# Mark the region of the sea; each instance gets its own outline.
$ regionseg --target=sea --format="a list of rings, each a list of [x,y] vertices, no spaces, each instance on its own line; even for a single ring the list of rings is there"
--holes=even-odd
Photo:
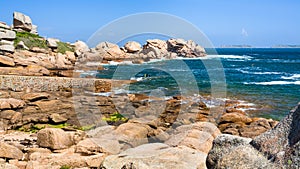
[[[133,80],[138,81],[122,88],[118,87],[115,91],[131,93],[137,93],[162,95],[166,97],[170,97],[184,93],[188,95],[199,96],[213,96],[213,92],[222,90],[224,99],[230,99],[243,101],[248,103],[253,106],[247,113],[252,116],[270,118],[279,120],[286,116],[291,109],[295,107],[300,100],[300,48],[218,48],[216,49],[206,49],[208,55],[202,58],[190,59],[181,58],[172,60],[155,60],[141,65],[126,63],[121,64],[115,63],[104,65],[104,70],[97,71],[95,74],[97,78]]]

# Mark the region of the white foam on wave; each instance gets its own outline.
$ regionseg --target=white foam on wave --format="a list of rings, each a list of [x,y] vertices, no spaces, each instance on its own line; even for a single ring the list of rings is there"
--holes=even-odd
[[[300,79],[300,74],[295,74],[291,76],[281,76],[282,79],[291,80]]]
[[[130,80],[132,80],[141,81],[145,79],[142,77],[131,77]]]
[[[300,81],[272,81],[268,82],[252,82],[248,83],[250,82],[246,82],[243,84],[248,84],[263,85],[300,85]]]
[[[253,57],[245,55],[240,56],[242,55],[207,55],[207,56],[199,58],[200,59],[211,59],[218,58],[231,59],[235,59],[248,60],[253,59]]]
[[[238,70],[242,73],[247,74],[264,75],[276,75],[283,74],[283,72],[254,72],[242,70]]]

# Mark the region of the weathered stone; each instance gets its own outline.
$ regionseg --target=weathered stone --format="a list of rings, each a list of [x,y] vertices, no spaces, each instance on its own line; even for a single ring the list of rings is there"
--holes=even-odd
[[[13,46],[14,45],[14,41],[4,40],[0,40],[0,45],[8,45]]]
[[[65,51],[67,52],[65,53],[67,57],[70,61],[75,62],[76,60],[76,58],[74,52],[69,51]]]
[[[54,113],[50,115],[50,118],[52,122],[57,123],[62,123],[67,121],[68,119],[64,117],[59,114],[55,113]]]
[[[24,155],[22,151],[15,147],[10,145],[3,142],[0,142],[0,156],[1,158],[16,159],[20,160],[23,159],[23,155]]]
[[[0,20],[0,28],[9,29],[11,28],[4,22],[1,22]]]
[[[81,41],[77,41],[73,44],[75,47],[75,51],[78,52],[83,53],[89,51],[89,48],[85,42]]]
[[[43,53],[47,54],[50,52],[46,49],[37,47],[34,47],[30,48],[30,52],[31,51],[35,53]]]
[[[300,151],[300,134],[299,136],[300,130],[300,103],[298,103],[297,107],[290,111],[289,115],[279,122],[277,126],[270,130],[254,138],[250,145],[254,146],[258,150],[266,155],[267,158],[273,159],[274,163],[278,164],[280,167],[291,168],[300,168],[300,161],[299,157]]]
[[[133,41],[129,41],[131,42],[128,42],[124,45],[125,49],[128,53],[132,53],[137,52],[141,50],[141,45],[137,42]]]
[[[60,42],[60,40],[52,38],[47,38],[47,43],[48,47],[53,48],[57,48],[58,46],[58,44],[56,43]]]
[[[50,71],[44,67],[37,65],[28,65],[25,70],[28,76],[29,75],[33,75],[31,76],[38,75],[38,76],[45,75],[50,75]]]
[[[264,168],[278,168],[277,166],[273,164],[264,156],[251,146],[247,145],[248,146],[239,146],[232,151],[227,154],[224,154],[220,160],[216,168],[224,169],[227,168],[237,168],[235,169],[241,168],[245,169]]]
[[[242,137],[225,134],[223,134],[219,136],[213,141],[213,146],[208,155],[206,164],[208,168],[217,168],[218,165],[224,155],[227,154],[233,150],[237,147],[241,145],[248,145],[249,143],[252,139],[248,138],[244,138]]]
[[[12,98],[8,98],[10,99],[0,99],[0,110],[5,109],[16,109],[23,108],[25,106],[25,102],[24,101]]]
[[[22,96],[22,98],[23,100],[32,102],[44,99],[48,99],[49,98],[49,94],[47,93],[28,93]]]
[[[199,151],[206,153],[211,149],[214,138],[221,134],[218,128],[211,123],[205,122],[200,122],[190,125],[184,125],[177,128],[174,134],[175,135],[172,135],[170,139],[165,142],[167,144],[171,146],[186,146],[196,150]]]
[[[102,153],[115,154],[119,153],[121,148],[119,142],[116,140],[111,140],[103,138],[89,138],[79,142],[76,146],[76,152],[79,153],[89,154]]]
[[[1,45],[0,47],[0,51],[3,51],[13,53],[15,49],[16,48],[12,45]]]
[[[251,123],[252,121],[252,119],[242,114],[236,113],[225,113],[222,117],[221,115],[221,119],[220,117],[219,123],[233,123],[238,122],[247,123]]]
[[[182,169],[189,169],[193,168],[204,169],[206,168],[205,164],[206,154],[204,153],[198,152],[194,150],[187,147],[170,147],[167,145],[159,143],[154,143],[152,144],[146,144],[135,148],[129,149],[125,151],[118,155],[113,155],[106,157],[101,166],[104,169],[122,169],[120,168],[133,169],[141,168],[146,169],[159,169],[163,168]]]
[[[102,42],[96,46],[96,50],[100,51],[104,51],[108,53],[111,56],[108,56],[112,59],[117,58],[115,57],[119,57],[125,53],[120,49],[118,45],[107,42]]]
[[[3,169],[20,169],[20,168],[12,164],[8,164],[7,163],[3,164],[0,164],[0,168]]]
[[[38,35],[38,26],[36,25],[32,25],[32,31],[31,29],[30,33]]]
[[[13,24],[14,28],[19,28],[29,32],[32,30],[32,22],[29,16],[23,14],[18,12],[14,12],[13,15],[14,21],[13,19]]]
[[[149,127],[146,125],[138,123],[124,123],[117,128],[116,131],[117,134],[120,135],[120,139],[128,144],[129,144],[134,147],[139,145],[144,144],[148,142],[147,135],[149,131]]]
[[[14,31],[8,30],[7,30],[0,28],[0,39],[9,40],[14,40],[16,37],[16,33]]]
[[[73,145],[72,138],[71,140],[70,136],[61,129],[49,128],[48,128],[40,130],[37,134],[37,143],[40,147],[54,149],[52,150],[63,149],[67,148],[72,145]]]

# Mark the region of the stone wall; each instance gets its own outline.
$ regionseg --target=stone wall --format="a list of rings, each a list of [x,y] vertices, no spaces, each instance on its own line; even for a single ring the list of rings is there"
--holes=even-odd
[[[6,90],[21,91],[28,90],[36,92],[58,91],[65,90],[69,90],[73,88],[75,88],[82,89],[80,88],[90,89],[95,92],[107,92],[111,91],[111,80],[95,79],[72,78],[54,77],[44,77],[22,76],[16,76],[4,75],[0,75],[0,89],[2,90]]]

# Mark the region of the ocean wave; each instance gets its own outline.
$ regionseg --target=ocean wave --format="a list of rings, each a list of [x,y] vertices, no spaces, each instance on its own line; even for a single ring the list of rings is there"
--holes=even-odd
[[[269,82],[246,82],[242,83],[247,85],[248,84],[263,85],[300,85],[300,81],[271,81]]]
[[[254,72],[242,70],[238,70],[242,73],[247,74],[264,75],[277,75],[285,73],[283,72]]]
[[[140,77],[131,77],[130,80],[132,80],[141,81],[145,79],[146,78]]]
[[[199,58],[200,59],[213,59],[217,58],[230,59],[238,59],[245,60],[249,60],[253,59],[253,57],[246,55],[241,55],[243,56],[239,55],[207,55],[207,56]]]
[[[300,79],[300,74],[295,74],[291,76],[281,76],[282,79],[289,80],[293,80]]]

